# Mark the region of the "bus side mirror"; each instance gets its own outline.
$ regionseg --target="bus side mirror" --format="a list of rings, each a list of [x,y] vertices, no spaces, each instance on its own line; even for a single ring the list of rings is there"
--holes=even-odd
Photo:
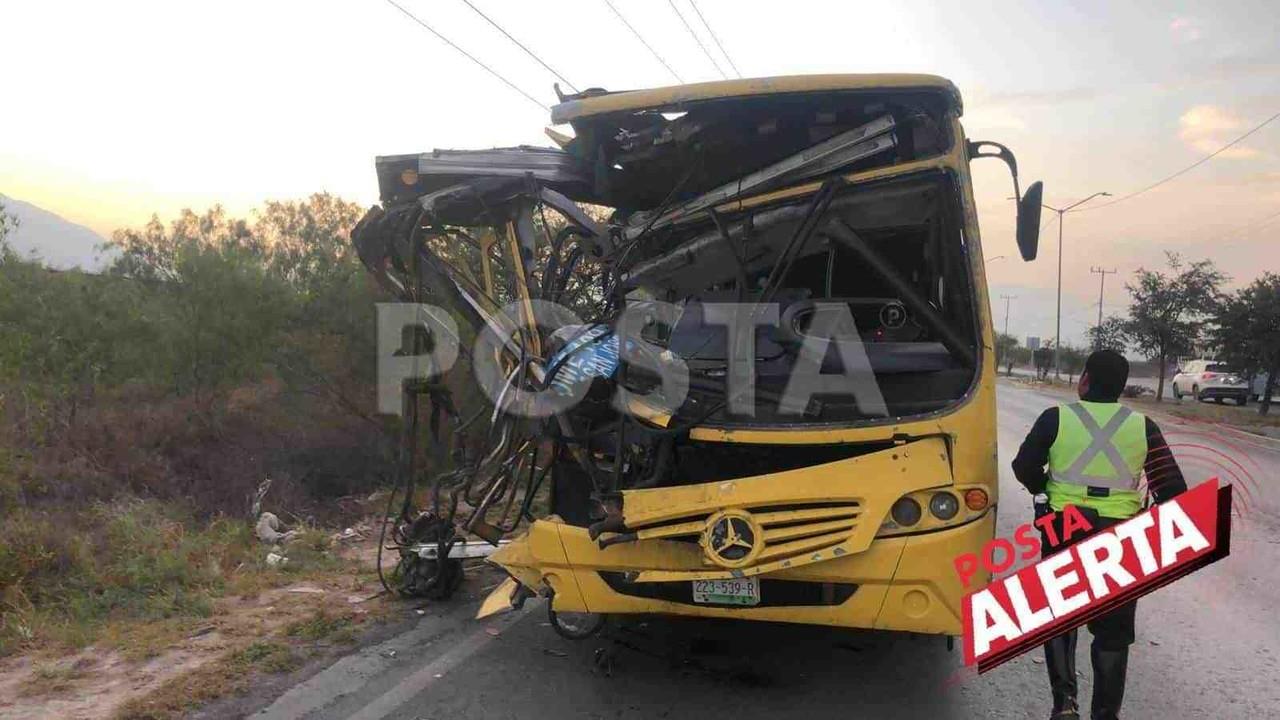
[[[1014,187],[1014,196],[1009,199],[1017,199],[1016,242],[1024,262],[1034,260],[1037,255],[1043,188],[1041,180],[1032,183],[1025,194],[1021,194],[1019,184],[1016,158],[1008,148],[999,143],[988,141],[968,141],[966,147],[969,160],[988,157],[1001,159],[1010,169]]]
[[[1029,186],[1026,192],[1018,202],[1016,224],[1016,242],[1021,255],[1024,261],[1033,261],[1037,255],[1042,203],[1043,185],[1041,181],[1036,181]]]

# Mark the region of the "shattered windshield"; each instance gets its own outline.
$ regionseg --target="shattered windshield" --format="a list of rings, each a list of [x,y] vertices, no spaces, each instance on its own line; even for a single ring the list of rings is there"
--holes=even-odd
[[[875,450],[891,439],[844,445],[754,448],[694,438],[694,429],[887,425],[956,407],[974,385],[982,352],[960,174],[939,159],[955,147],[955,105],[943,91],[859,91],[737,97],[581,115],[570,120],[576,135],[557,138],[562,147],[430,152],[377,159],[382,200],[352,232],[352,240],[373,277],[404,304],[379,308],[379,321],[393,341],[380,349],[380,406],[395,413],[405,394],[423,387],[455,424],[458,480],[468,487],[511,487],[520,463],[549,447],[555,459],[556,514],[573,524],[589,523],[589,509],[620,488],[649,488],[787,469]],[[478,518],[501,496],[468,491]],[[397,380],[424,377],[425,387]]]
[[[777,208],[697,233],[675,248],[636,265],[626,277],[627,286],[642,295],[675,302],[680,310],[662,344],[689,367],[692,397],[724,395],[731,357],[730,328],[723,308],[737,303],[752,308],[756,419],[781,420],[777,412],[780,399],[792,381],[806,340],[824,339],[821,374],[861,374],[877,388],[884,404],[872,408],[854,392],[823,392],[810,399],[796,421],[838,422],[886,415],[903,416],[940,409],[965,394],[975,371],[976,333],[972,295],[952,182],[943,175],[833,190],[824,208],[811,202]],[[813,323],[821,311],[845,320],[839,332],[813,333]]]
[[[503,382],[518,382],[510,364],[537,361],[542,386],[583,406],[590,406],[590,384],[623,389],[634,399],[646,397],[678,420],[736,424],[864,422],[938,411],[964,396],[976,372],[979,345],[956,180],[941,169],[922,169],[902,177],[847,183],[848,173],[938,156],[952,146],[947,99],[938,93],[856,91],[718,99],[681,106],[589,115],[572,120],[576,135],[559,151],[535,147],[380,157],[378,167],[386,210],[366,221],[355,242],[377,278],[404,297],[416,281],[426,285],[419,296],[446,304],[477,335],[487,328],[504,343]],[[533,321],[536,302],[569,309],[566,323]],[[636,326],[622,329],[625,314],[642,314],[658,308]]]

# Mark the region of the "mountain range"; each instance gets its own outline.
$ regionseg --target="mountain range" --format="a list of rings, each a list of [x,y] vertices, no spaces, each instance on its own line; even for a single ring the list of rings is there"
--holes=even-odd
[[[88,227],[72,222],[54,213],[27,202],[0,194],[0,203],[6,213],[18,219],[18,228],[8,236],[8,243],[22,255],[36,257],[49,267],[60,269],[79,268],[88,271],[99,271],[110,261],[110,252],[104,253],[98,247],[107,240]]]

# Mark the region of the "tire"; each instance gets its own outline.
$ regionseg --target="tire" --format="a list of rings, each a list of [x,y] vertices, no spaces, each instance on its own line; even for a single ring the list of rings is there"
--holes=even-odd
[[[596,613],[558,613],[552,609],[552,602],[547,602],[548,619],[554,631],[560,636],[570,640],[583,640],[591,637],[602,630],[609,616]]]
[[[1249,399],[1247,395],[1236,398],[1237,405],[1242,407],[1248,405]]]
[[[1224,404],[1224,399],[1222,396],[1218,396],[1214,398],[1213,399],[1216,404]]]
[[[461,560],[448,557],[443,561],[425,559],[410,551],[402,548],[400,560],[392,576],[397,583],[396,591],[403,597],[421,597],[433,600],[445,600],[452,596],[464,581],[464,571]],[[447,538],[452,535],[452,529],[435,516],[423,514],[404,530],[410,543],[440,542],[443,532]]]
[[[1174,399],[1179,400],[1182,398],[1182,394],[1180,392],[1176,383],[1176,382],[1172,384],[1172,392]]]
[[[1197,401],[1203,401],[1200,392],[1198,385],[1193,385],[1192,392],[1192,398]]]

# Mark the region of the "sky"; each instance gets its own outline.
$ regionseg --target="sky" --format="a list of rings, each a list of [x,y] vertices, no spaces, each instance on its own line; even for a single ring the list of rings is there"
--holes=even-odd
[[[35,204],[102,233],[218,203],[245,214],[269,199],[299,198],[323,189],[370,205],[376,201],[374,156],[440,149],[546,144],[547,112],[470,63],[384,0],[88,2],[0,0],[0,99],[0,193]],[[999,3],[694,0],[741,73],[747,77],[832,72],[926,72],[948,77],[962,90],[967,136],[1003,142],[1016,152],[1023,181],[1044,180],[1046,203],[1061,207],[1101,190],[1119,197],[1182,169],[1280,111],[1280,16],[1271,2],[1164,3],[1046,2]],[[1063,248],[1063,338],[1078,342],[1097,314],[1098,266],[1120,271],[1107,277],[1106,313],[1122,312],[1127,302],[1121,285],[1137,268],[1161,266],[1165,250],[1214,259],[1238,286],[1266,270],[1280,271],[1280,128],[1279,119],[1211,161],[1152,191],[1110,207],[1066,215]],[[594,86],[615,90],[676,84],[676,80],[619,22],[603,0],[470,0],[580,88]],[[974,181],[996,326],[1003,330],[1006,294],[1011,334],[1053,336],[1058,227],[1045,227],[1039,261],[1025,265],[1016,254],[1009,175],[998,161],[974,164]],[[553,78],[459,0],[397,0],[545,104],[554,103]],[[611,0],[686,83],[720,77],[666,1]],[[716,48],[686,0],[673,1],[713,53]]]

